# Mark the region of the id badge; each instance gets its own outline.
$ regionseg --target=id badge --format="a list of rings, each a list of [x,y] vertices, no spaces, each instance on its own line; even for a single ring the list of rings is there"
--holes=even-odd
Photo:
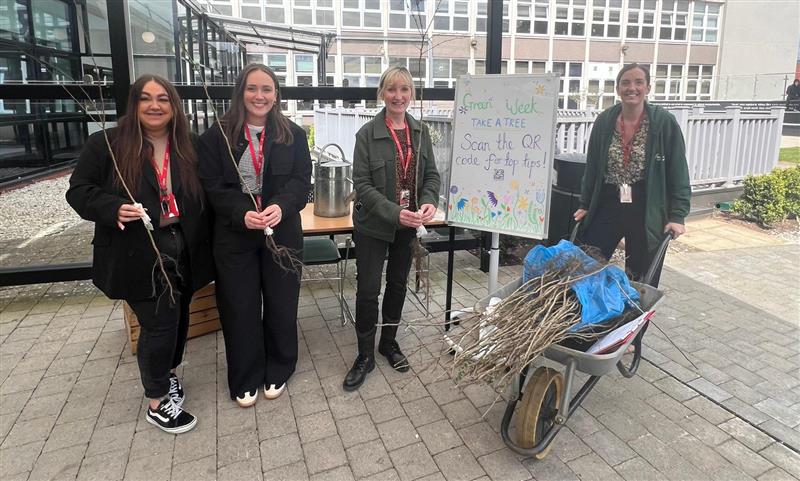
[[[632,203],[632,188],[630,184],[625,183],[620,185],[619,187],[620,203]]]
[[[411,195],[410,190],[406,189],[404,189],[400,191],[400,198],[399,203],[400,207],[406,209],[410,207],[410,201]]]
[[[172,218],[179,217],[179,212],[174,194],[172,193],[166,195],[162,195],[160,200],[161,214],[161,219],[168,219]]]

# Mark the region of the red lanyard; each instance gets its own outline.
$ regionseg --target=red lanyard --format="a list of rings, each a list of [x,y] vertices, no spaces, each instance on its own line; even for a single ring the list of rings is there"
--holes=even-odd
[[[153,166],[157,175],[157,178],[160,189],[161,196],[167,195],[167,179],[169,171],[170,153],[170,147],[169,140],[167,140],[162,167],[160,173],[154,160],[153,162]]]
[[[249,126],[246,126],[246,136],[249,143],[249,147],[252,161],[256,177],[257,185],[261,186],[261,172],[263,164],[264,155],[263,150],[264,140],[266,136],[266,124],[259,141],[259,152],[257,157],[255,153]]]
[[[622,113],[620,114],[621,126],[621,130],[620,137],[623,154],[623,164],[626,168],[629,163],[632,151],[632,144],[634,139],[643,119],[645,114],[644,109],[636,122],[634,126],[633,133],[630,138],[627,142],[624,141],[625,131],[625,125],[624,116]]]
[[[395,131],[392,127],[390,119],[386,118],[386,125],[391,135],[396,147],[398,155],[400,156],[404,179],[407,177],[409,164],[411,160],[412,154],[410,131],[407,121],[404,120],[404,127],[406,134],[406,144],[407,148],[405,157],[403,154],[402,147]]]

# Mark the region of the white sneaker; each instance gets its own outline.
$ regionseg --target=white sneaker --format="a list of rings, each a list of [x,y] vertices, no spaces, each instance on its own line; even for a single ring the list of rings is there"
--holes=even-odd
[[[257,390],[252,395],[250,392],[246,392],[241,396],[237,396],[236,401],[239,406],[243,408],[251,407],[256,403],[257,399]]]
[[[286,387],[285,383],[277,387],[273,384],[267,386],[266,384],[264,387],[264,394],[265,398],[270,400],[278,398],[284,391]]]

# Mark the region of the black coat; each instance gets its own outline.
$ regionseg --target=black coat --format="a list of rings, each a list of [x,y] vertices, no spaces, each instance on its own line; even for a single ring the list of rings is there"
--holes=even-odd
[[[91,135],[83,149],[70,179],[70,186],[66,194],[67,201],[82,218],[95,223],[93,246],[93,283],[111,299],[140,300],[151,298],[153,294],[152,278],[156,257],[142,221],[126,222],[124,231],[117,227],[118,210],[122,204],[131,203],[124,190],[115,183],[116,175],[103,133],[98,132]],[[181,173],[178,163],[174,162],[170,166],[173,191],[180,213],[180,223],[189,251],[192,286],[194,292],[214,279],[214,265],[210,247],[210,233],[208,216],[203,195],[196,199],[184,192],[180,184]],[[158,183],[153,168],[143,168],[138,190],[133,195],[147,210],[155,227],[153,234],[157,243],[159,235],[170,235],[158,228],[160,208]],[[116,127],[108,130],[109,139],[113,140],[116,134]]]
[[[281,208],[281,221],[274,229],[274,237],[277,243],[295,249],[302,249],[302,227],[299,213],[306,205],[311,186],[310,179],[312,168],[306,133],[302,128],[290,122],[294,139],[291,145],[274,143],[274,126],[267,125],[268,136],[264,143],[264,167],[262,171],[262,208],[275,203]],[[263,242],[263,232],[247,229],[244,222],[245,213],[254,209],[253,202],[247,194],[243,193],[239,176],[230,156],[226,142],[218,123],[201,135],[199,143],[200,177],[214,213],[214,241],[215,249],[223,248],[227,253],[231,249],[235,250],[238,243],[246,240]],[[237,166],[249,145],[243,133],[231,146]]]

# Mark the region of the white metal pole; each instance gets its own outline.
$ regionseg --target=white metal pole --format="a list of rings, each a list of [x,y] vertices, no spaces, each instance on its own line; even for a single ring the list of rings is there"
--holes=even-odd
[[[493,232],[491,236],[491,241],[489,269],[489,294],[491,294],[498,290],[499,258],[499,233]]]

